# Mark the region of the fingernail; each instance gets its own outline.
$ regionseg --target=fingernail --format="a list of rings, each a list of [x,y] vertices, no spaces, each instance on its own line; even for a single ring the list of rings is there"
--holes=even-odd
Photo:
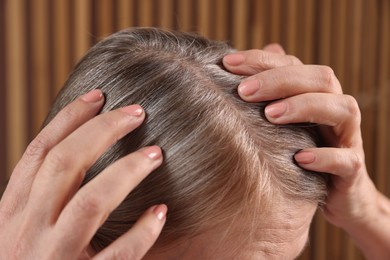
[[[260,82],[257,80],[249,80],[251,81],[246,81],[241,83],[238,88],[238,91],[240,95],[245,96],[250,96],[254,94],[259,90],[260,86]]]
[[[236,54],[229,54],[224,57],[223,60],[225,62],[229,65],[233,66],[237,66],[242,64],[244,62],[245,58],[243,55],[235,53]]]
[[[286,112],[287,108],[287,106],[285,102],[278,102],[267,106],[265,109],[265,111],[266,115],[272,118],[277,118],[281,116]]]
[[[132,105],[128,106],[121,108],[121,110],[129,115],[138,117],[142,115],[143,113],[143,108],[138,105]]]
[[[165,220],[167,211],[167,206],[163,204],[156,206],[153,210],[154,214],[156,215],[157,219],[161,221]]]
[[[140,150],[143,154],[150,158],[150,159],[155,160],[159,159],[161,156],[162,155],[161,150],[158,146],[152,146],[148,147],[145,147]]]
[[[301,164],[309,164],[314,162],[315,160],[315,154],[311,152],[304,151],[302,152],[296,153],[294,157],[297,162]]]
[[[82,96],[81,97],[82,100],[86,102],[92,103],[100,101],[103,97],[103,94],[101,90],[97,89],[96,89],[87,93]]]

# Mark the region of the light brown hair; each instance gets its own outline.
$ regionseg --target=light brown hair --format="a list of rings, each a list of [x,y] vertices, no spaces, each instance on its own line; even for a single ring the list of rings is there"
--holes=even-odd
[[[169,209],[167,221],[156,247],[172,246],[174,242],[194,236],[222,224],[231,225],[238,219],[247,221],[254,225],[266,216],[267,208],[272,207],[272,197],[279,194],[290,199],[322,203],[326,195],[326,180],[322,175],[309,173],[298,167],[293,160],[293,155],[300,149],[316,146],[310,126],[279,126],[268,123],[263,114],[264,103],[249,104],[240,99],[236,89],[242,77],[227,72],[222,65],[223,56],[234,50],[225,43],[209,40],[196,35],[150,28],[136,28],[121,31],[96,44],[77,65],[56,100],[45,123],[50,121],[60,109],[83,93],[99,87],[105,93],[106,101],[102,113],[129,104],[139,104],[145,109],[147,117],[142,126],[119,141],[106,152],[86,174],[84,184],[90,180],[115,160],[144,146],[159,145],[164,151],[164,164],[145,179],[108,218],[91,242],[96,251],[102,249],[131,227],[144,210],[155,204],[166,203]]]

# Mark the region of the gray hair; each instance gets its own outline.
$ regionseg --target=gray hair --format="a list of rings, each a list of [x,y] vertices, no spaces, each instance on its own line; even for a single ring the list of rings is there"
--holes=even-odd
[[[289,199],[323,203],[326,195],[326,180],[323,175],[304,171],[293,162],[293,155],[302,148],[317,146],[312,127],[299,125],[279,126],[269,123],[264,116],[264,103],[246,103],[239,98],[236,88],[243,78],[225,71],[222,64],[222,57],[234,50],[225,43],[209,40],[196,35],[150,28],[135,28],[121,31],[96,44],[77,65],[61,91],[47,119],[46,124],[67,104],[89,90],[100,88],[107,98],[102,112],[132,104],[140,104],[145,110],[147,117],[143,125],[110,148],[87,173],[83,185],[89,181],[117,159],[146,145],[159,145],[164,151],[164,164],[141,183],[109,217],[96,234],[91,243],[96,250],[102,249],[130,228],[147,208],[155,204],[166,203],[169,209],[166,224],[160,237],[156,244],[157,248],[171,245],[181,239],[189,238],[222,223],[232,223],[238,219],[244,219],[255,225],[267,214],[267,208],[272,207],[272,197],[279,194]],[[255,215],[253,208],[258,209]]]

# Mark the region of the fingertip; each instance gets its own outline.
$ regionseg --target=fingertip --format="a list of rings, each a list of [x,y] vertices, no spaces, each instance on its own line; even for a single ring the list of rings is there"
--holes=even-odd
[[[258,80],[248,80],[250,81],[245,81],[241,83],[238,87],[238,92],[241,98],[242,98],[245,100],[251,100],[251,97],[259,90],[260,86],[260,84]]]
[[[120,108],[120,110],[126,113],[131,116],[138,117],[140,117],[144,115],[144,111],[142,107],[140,105],[134,104],[132,105],[131,105]]]
[[[265,110],[265,114],[267,118],[270,122],[277,123],[281,123],[280,118],[286,113],[288,108],[286,102],[280,101],[279,101],[266,106]]]
[[[80,98],[84,101],[88,103],[95,103],[103,100],[104,95],[100,89],[95,89],[81,96]]]
[[[155,145],[154,146],[150,146],[142,148],[139,151],[146,156],[151,159],[156,161],[162,158],[162,151],[160,147]]]
[[[294,155],[294,158],[298,164],[302,164],[305,165],[313,163],[316,159],[316,157],[314,153],[309,151],[300,151]]]
[[[166,218],[167,211],[168,209],[166,205],[165,204],[162,204],[155,206],[153,210],[153,212],[158,220],[164,222],[165,222]]]
[[[238,53],[231,53],[233,54],[229,54],[224,57],[223,58],[223,63],[224,65],[233,66],[237,66],[241,65],[245,61],[245,57],[242,54]]]

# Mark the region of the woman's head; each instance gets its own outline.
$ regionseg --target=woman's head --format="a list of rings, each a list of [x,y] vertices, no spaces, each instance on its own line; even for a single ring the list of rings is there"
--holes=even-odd
[[[58,111],[81,94],[96,88],[102,89],[107,98],[102,113],[128,104],[140,104],[145,110],[147,117],[143,125],[110,148],[87,173],[84,184],[117,159],[141,147],[149,145],[159,145],[164,151],[164,164],[143,181],[110,216],[97,233],[91,243],[94,249],[99,250],[107,245],[131,227],[144,210],[155,204],[166,203],[169,209],[166,225],[151,254],[159,254],[161,249],[169,253],[172,248],[182,248],[175,251],[185,257],[190,242],[192,248],[206,248],[203,256],[211,256],[212,247],[227,248],[226,255],[238,254],[245,250],[277,253],[281,241],[276,241],[281,230],[302,229],[306,236],[308,226],[303,230],[299,222],[305,219],[304,223],[310,223],[316,205],[323,202],[326,192],[325,179],[320,175],[307,172],[294,165],[293,156],[299,149],[316,146],[309,127],[290,126],[284,127],[271,124],[263,117],[263,104],[251,104],[243,102],[237,95],[236,89],[242,77],[227,72],[222,65],[222,57],[233,50],[224,43],[212,41],[190,34],[164,31],[150,28],[142,28],[121,31],[109,37],[92,48],[75,68],[58,97],[46,121],[51,120]],[[280,240],[287,240],[287,234],[280,234]]]

